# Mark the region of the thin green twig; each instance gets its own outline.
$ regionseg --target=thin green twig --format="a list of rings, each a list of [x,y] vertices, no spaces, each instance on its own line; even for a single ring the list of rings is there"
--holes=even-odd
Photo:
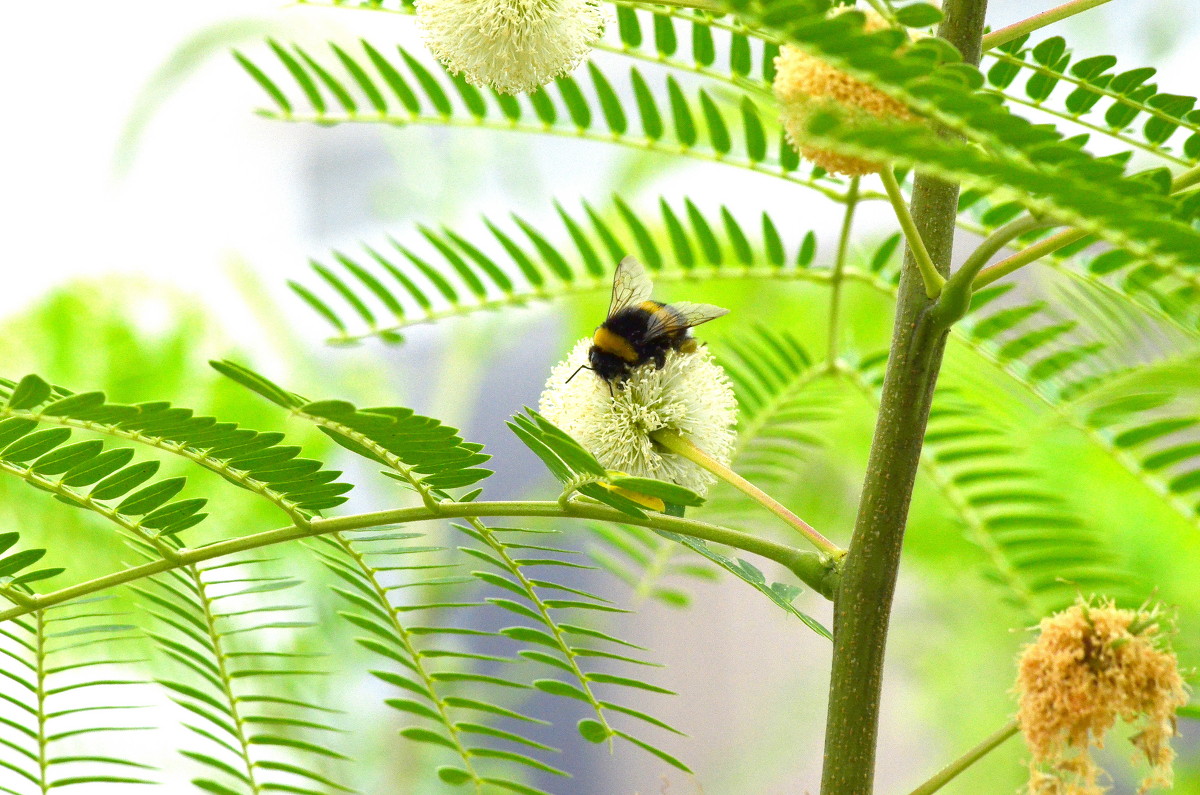
[[[933,299],[939,295],[946,280],[937,270],[932,261],[924,241],[916,226],[895,176],[893,169],[886,165],[880,172],[880,176],[921,275],[927,297]]]
[[[993,231],[980,244],[967,258],[959,269],[947,280],[934,308],[941,324],[947,327],[965,315],[970,305],[972,296],[977,287],[976,278],[993,256],[1022,234],[1053,225],[1053,223],[1033,215],[1025,215]]]
[[[1030,263],[1083,239],[1089,233],[1075,229],[1070,229],[1032,245],[989,267],[982,269],[974,279],[971,286],[976,290],[994,282]],[[1195,166],[1175,176],[1171,184],[1170,193],[1174,195],[1200,183],[1200,166]]]
[[[914,790],[909,795],[930,795],[943,787],[967,768],[1017,733],[1019,729],[1017,721],[1013,720],[966,753],[949,764],[933,777]]]
[[[889,0],[868,0],[869,5],[892,26],[899,26],[899,23],[891,6]]]
[[[831,370],[836,368],[840,330],[840,302],[845,266],[848,254],[850,234],[854,215],[857,206],[860,177],[856,176],[850,180],[846,195],[845,209],[837,253],[830,280],[831,291],[828,324],[828,352],[827,361]]]
[[[182,549],[171,559],[158,560],[34,597],[29,605],[17,605],[0,612],[0,622],[83,597],[117,586],[204,561],[324,534],[440,519],[501,516],[585,519],[619,523],[661,530],[734,547],[778,562],[819,592],[828,590],[830,563],[824,556],[746,533],[691,519],[658,514],[635,517],[604,506],[573,502],[565,509],[554,501],[527,501],[493,502],[443,502],[432,508],[423,506],[315,520],[305,525],[293,525],[195,548]]]
[[[1104,4],[1111,0],[1072,0],[1064,4],[987,34],[983,37],[982,46],[984,51],[1000,46],[1041,28]]]
[[[972,290],[978,290],[1008,275],[1022,267],[1086,237],[1089,233],[1075,229],[1070,229],[1032,245],[993,265],[982,269],[971,283]]]

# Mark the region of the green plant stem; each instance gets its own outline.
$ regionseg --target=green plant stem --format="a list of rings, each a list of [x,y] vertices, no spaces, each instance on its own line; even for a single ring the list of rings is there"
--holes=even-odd
[[[709,11],[715,13],[724,13],[722,6],[713,0],[653,0],[653,2],[637,3],[637,5],[648,6],[663,6],[675,8],[690,9]],[[622,5],[632,5],[629,3],[622,3]]]
[[[930,795],[941,788],[974,763],[1016,734],[1019,729],[1017,721],[1013,720],[965,754],[952,762],[923,784],[914,790],[909,795]]]
[[[975,279],[994,255],[1022,234],[1052,225],[1052,223],[1031,215],[1025,215],[995,230],[970,254],[963,264],[947,281],[934,309],[940,322],[947,326],[965,316],[976,288]]]
[[[1089,233],[1071,228],[1028,247],[997,263],[981,270],[971,284],[972,290],[977,290],[994,282],[1039,259],[1085,238]]]
[[[1064,4],[987,34],[983,38],[981,48],[985,51],[1003,45],[1024,35],[1054,23],[1104,4],[1111,0],[1073,0]]]
[[[973,291],[986,286],[1039,259],[1061,249],[1086,237],[1088,233],[1074,229],[1069,229],[1026,248],[1001,261],[978,272],[971,285]],[[1170,192],[1176,194],[1200,183],[1200,165],[1177,174],[1172,180]]]
[[[932,261],[924,240],[916,225],[903,196],[893,170],[890,166],[886,166],[879,172],[885,189],[906,239],[911,256],[910,260],[914,262],[920,273],[927,296],[932,299],[939,295],[946,280],[944,274],[938,272]]]
[[[799,532],[811,543],[826,554],[839,560],[846,552],[832,542],[787,508],[729,468],[714,459],[701,449],[675,432],[664,429],[650,433],[653,440],[665,448],[689,460],[730,484],[765,507]]]
[[[171,559],[158,560],[31,598],[28,602],[0,612],[0,622],[99,592],[117,586],[204,561],[319,535],[437,519],[498,516],[568,518],[615,522],[671,532],[737,548],[779,562],[816,591],[828,597],[831,592],[831,564],[824,556],[738,531],[690,519],[654,514],[642,518],[631,516],[607,507],[573,501],[565,508],[554,501],[514,501],[510,502],[449,502],[430,507],[425,506],[314,520],[306,525],[292,525],[251,535],[218,542],[203,547],[182,549]]]
[[[840,324],[840,300],[854,214],[857,207],[860,177],[856,176],[850,180],[847,191],[843,220],[836,257],[830,280],[831,291],[828,324],[828,352],[827,361],[831,371],[835,369],[838,355]]]
[[[821,794],[826,795],[868,795],[872,794],[886,639],[907,517],[933,395],[948,333],[931,316],[927,285],[918,278],[912,237],[901,277],[891,349],[855,528],[834,595],[834,642]],[[914,183],[912,213],[915,228],[942,276],[949,271],[958,205],[958,186],[919,173]],[[958,48],[967,64],[978,64],[987,0],[947,0],[938,34]]]
[[[1199,183],[1200,183],[1200,166],[1195,166],[1173,177],[1171,185],[1171,193],[1178,193]]]
[[[893,10],[887,0],[867,0],[872,8],[890,24],[894,26],[898,26],[898,21]]]

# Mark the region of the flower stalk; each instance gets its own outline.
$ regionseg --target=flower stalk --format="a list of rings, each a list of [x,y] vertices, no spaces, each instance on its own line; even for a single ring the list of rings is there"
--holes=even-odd
[[[848,255],[850,236],[855,212],[859,199],[859,189],[860,177],[856,176],[850,179],[847,191],[842,225],[836,258],[830,280],[830,308],[828,322],[828,365],[831,372],[836,370],[839,349],[841,293],[844,280],[845,266]]]
[[[842,557],[846,552],[829,540],[798,516],[741,476],[706,453],[694,444],[673,431],[662,429],[652,433],[651,438],[666,449],[683,457],[730,484],[765,507],[803,535],[806,539],[824,553],[835,559]]]

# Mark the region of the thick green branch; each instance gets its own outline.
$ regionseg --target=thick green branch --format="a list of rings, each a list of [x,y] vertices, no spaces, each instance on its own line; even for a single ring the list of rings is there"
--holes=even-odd
[[[510,502],[448,502],[431,507],[423,506],[317,520],[303,526],[293,525],[195,548],[179,549],[172,558],[155,561],[34,597],[25,605],[18,605],[0,612],[0,621],[10,620],[34,611],[77,599],[117,586],[204,561],[319,535],[437,519],[505,516],[585,519],[614,522],[661,530],[737,548],[780,563],[820,594],[829,597],[835,577],[830,561],[824,556],[738,531],[690,519],[654,514],[641,518],[630,516],[605,506],[572,502],[565,508],[552,501],[514,501]]]
[[[958,207],[958,186],[919,173],[914,184],[912,207],[914,231],[901,277],[891,349],[855,530],[834,597],[834,645],[821,795],[868,795],[872,792],[886,639],[907,517],[933,394],[948,332],[932,318],[928,275],[920,280],[913,240],[923,241],[940,278],[948,274]],[[947,0],[939,34],[959,48],[966,63],[978,64],[987,0]]]

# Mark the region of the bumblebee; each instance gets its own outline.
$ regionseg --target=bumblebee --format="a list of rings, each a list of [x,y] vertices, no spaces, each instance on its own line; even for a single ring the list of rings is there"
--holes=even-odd
[[[691,354],[696,350],[697,343],[690,333],[691,328],[727,314],[728,310],[713,305],[684,302],[666,304],[649,298],[654,288],[642,264],[628,255],[618,264],[614,279],[611,300],[606,320],[596,329],[588,356],[590,366],[584,365],[579,369],[589,369],[612,387],[621,388],[633,369],[652,362],[656,369],[663,369],[669,349]]]

